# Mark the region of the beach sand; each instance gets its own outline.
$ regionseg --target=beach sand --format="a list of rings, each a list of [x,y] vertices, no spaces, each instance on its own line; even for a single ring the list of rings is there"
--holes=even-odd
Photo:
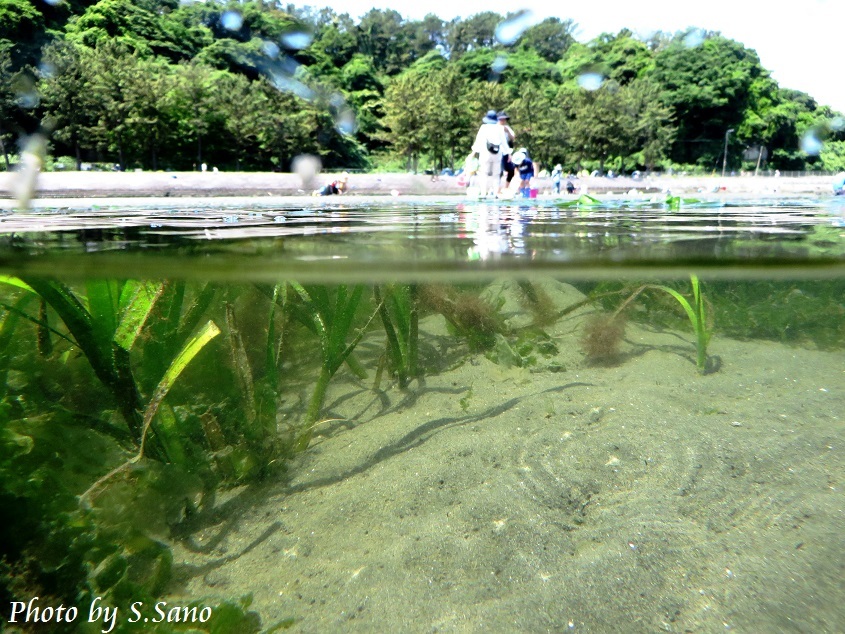
[[[293,616],[295,632],[836,632],[845,629],[845,507],[842,496],[845,479],[843,355],[763,341],[737,341],[714,335],[709,351],[720,367],[706,376],[696,373],[694,335],[628,323],[621,357],[610,367],[587,364],[579,344],[584,323],[594,309],[586,305],[545,328],[559,350],[531,367],[508,367],[468,351],[437,314],[421,321],[421,357],[427,373],[407,389],[359,380],[347,372],[333,381],[323,414],[329,421],[284,477],[231,493],[197,533],[176,546],[177,596],[252,595],[265,625]],[[487,291],[502,298],[512,328],[527,325],[513,281],[502,281]],[[584,297],[568,284],[549,280],[544,287],[560,310]],[[385,343],[379,335],[359,347],[364,365],[372,368]]]
[[[306,184],[297,175],[287,173],[168,172],[45,172],[37,176],[33,206],[44,207],[80,204],[97,204],[97,199],[135,198],[238,197],[260,198],[310,196],[312,190],[331,181],[333,175],[323,174]],[[584,178],[577,182],[582,191],[598,195],[611,194],[625,194],[629,192],[688,194],[701,193],[733,195],[740,194],[768,195],[773,194],[791,195],[795,194],[832,195],[832,177],[817,176],[805,177],[704,177],[662,176],[636,180],[629,178]],[[464,195],[466,190],[458,184],[458,178],[445,176],[433,181],[430,176],[406,174],[350,174],[348,197],[367,196],[431,196]],[[0,209],[14,208],[21,177],[17,172],[0,173]],[[545,196],[551,194],[551,179],[537,178],[531,182]],[[79,199],[79,204],[66,199]]]

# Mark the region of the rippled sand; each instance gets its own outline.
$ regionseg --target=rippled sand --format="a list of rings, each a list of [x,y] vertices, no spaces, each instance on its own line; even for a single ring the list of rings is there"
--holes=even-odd
[[[476,631],[684,632],[765,631],[839,631],[845,623],[842,601],[845,540],[841,486],[845,486],[843,354],[795,348],[767,342],[714,338],[709,351],[721,363],[719,371],[702,377],[695,371],[693,335],[629,324],[619,364],[599,368],[586,364],[578,344],[589,307],[568,314],[548,329],[560,352],[530,368],[502,367],[479,355],[460,363],[466,352],[439,316],[421,322],[421,356],[430,374],[404,391],[343,375],[333,385],[323,414],[333,419],[289,471],[290,479],[232,495],[203,530],[175,552],[183,564],[180,592],[191,597],[220,593],[229,596],[252,592],[265,624],[294,616],[294,632],[395,632]],[[566,284],[551,281],[546,287],[560,309],[579,301],[580,293]],[[513,290],[506,281],[499,290],[515,325],[520,325]],[[384,341],[365,341],[360,349],[376,354]]]

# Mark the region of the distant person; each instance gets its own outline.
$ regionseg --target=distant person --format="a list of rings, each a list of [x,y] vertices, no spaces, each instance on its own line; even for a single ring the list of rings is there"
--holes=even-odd
[[[567,194],[571,194],[575,193],[576,188],[571,178],[567,178],[566,186],[565,186]]]
[[[499,193],[509,188],[515,173],[515,167],[511,158],[515,138],[515,134],[513,130],[509,125],[509,116],[506,112],[502,111],[497,114],[498,124],[503,127],[507,139],[507,143],[502,150],[502,166],[500,174],[500,181],[502,175],[506,175],[504,185],[500,182]]]
[[[339,178],[331,182],[320,189],[314,191],[312,195],[316,196],[337,195],[346,193],[348,186],[348,173],[344,172]]]
[[[837,175],[834,179],[833,186],[834,195],[845,195],[845,170]]]
[[[498,125],[497,114],[496,110],[489,110],[483,119],[472,147],[472,151],[479,157],[479,192],[481,197],[491,196],[495,197],[498,183],[501,173],[502,150],[509,144],[503,126]]]
[[[556,164],[553,170],[551,175],[553,186],[553,190],[555,194],[560,194],[561,192],[562,168],[561,164]]]
[[[474,152],[468,155],[464,163],[464,183],[466,187],[475,187],[479,168],[479,161]]]
[[[516,168],[519,172],[521,181],[519,191],[525,198],[530,197],[530,181],[535,173],[534,163],[530,158],[525,148],[520,148],[513,156],[513,161]]]

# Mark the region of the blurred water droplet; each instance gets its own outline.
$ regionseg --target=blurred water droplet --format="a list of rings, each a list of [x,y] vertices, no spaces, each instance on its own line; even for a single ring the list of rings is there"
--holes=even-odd
[[[503,72],[508,66],[508,62],[507,57],[499,54],[491,64],[491,70],[495,73],[499,74]]]
[[[243,18],[239,12],[232,10],[227,10],[222,15],[220,19],[221,25],[228,30],[232,31],[236,31],[240,30],[243,24]]]
[[[704,30],[700,29],[692,29],[684,36],[682,42],[685,47],[690,48],[694,48],[700,46],[704,42],[705,36]]]
[[[30,92],[24,93],[18,93],[16,96],[16,102],[19,107],[26,109],[32,109],[37,107],[40,101],[38,93],[34,91]]]
[[[283,46],[289,49],[300,50],[308,47],[311,43],[313,38],[309,33],[301,32],[293,32],[285,34],[281,38],[281,42]]]
[[[303,189],[311,189],[313,181],[320,172],[322,168],[321,159],[316,156],[308,154],[303,154],[295,157],[292,162],[291,167],[292,171],[298,175],[301,181]]]
[[[505,45],[510,45],[516,42],[523,33],[537,22],[534,13],[528,9],[519,13],[514,17],[501,23],[496,27],[495,34],[496,39],[501,43]]]
[[[294,77],[301,66],[287,56],[282,56],[274,60],[259,60],[256,64],[257,68],[266,76],[273,86],[282,91],[289,92],[307,101],[314,101],[317,95],[314,90]]]
[[[35,79],[28,74],[19,74],[14,80],[12,84],[12,89],[15,95],[15,100],[18,106],[22,108],[29,109],[37,107],[40,101],[40,96],[36,88]]]
[[[56,69],[54,65],[48,62],[42,62],[38,68],[40,77],[43,79],[50,79],[54,77],[56,73]]]
[[[46,153],[47,139],[43,135],[36,134],[22,140],[20,160],[17,166],[17,174],[12,183],[13,192],[19,208],[24,209],[28,208],[36,190],[37,178],[42,168]]]
[[[275,59],[279,57],[280,51],[280,47],[273,42],[269,41],[264,41],[262,47],[265,54],[268,58]]]
[[[845,130],[845,117],[837,116],[832,119],[830,125],[833,131],[837,132]]]
[[[597,73],[587,72],[578,76],[577,81],[578,85],[582,88],[589,91],[593,91],[598,89],[602,86],[604,79],[602,75]]]
[[[46,3],[52,6],[57,6],[64,0],[44,0]]]
[[[348,135],[354,134],[357,130],[357,123],[354,112],[350,107],[345,107],[338,115],[336,119],[336,128],[341,134]]]
[[[803,136],[800,142],[800,150],[810,156],[818,156],[823,148],[823,143],[816,135],[815,131],[810,130]]]

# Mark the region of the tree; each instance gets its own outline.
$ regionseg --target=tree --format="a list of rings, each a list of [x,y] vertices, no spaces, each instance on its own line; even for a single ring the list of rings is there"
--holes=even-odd
[[[84,68],[88,75],[86,80],[90,88],[93,106],[92,117],[97,121],[91,135],[100,149],[106,152],[116,152],[120,169],[126,170],[128,153],[131,149],[131,140],[129,136],[127,121],[130,105],[126,93],[126,80],[134,72],[138,62],[138,52],[130,53],[126,45],[115,41],[103,40],[87,57]]]
[[[9,124],[17,107],[15,93],[13,89],[13,77],[11,56],[8,47],[0,45],[0,150],[4,157],[6,171],[10,170],[10,162],[8,152],[8,146],[12,141],[11,130]]]
[[[49,115],[54,139],[68,146],[75,156],[77,170],[81,169],[83,146],[88,147],[90,137],[97,124],[96,118],[97,106],[93,101],[92,78],[88,67],[92,53],[89,49],[67,41],[57,41],[44,49],[42,78],[39,88],[42,95],[43,105]]]
[[[545,60],[552,63],[556,62],[562,58],[570,47],[575,41],[573,33],[576,24],[571,20],[562,21],[555,17],[550,17],[535,25],[529,27],[521,37],[517,45],[521,48],[532,50]]]
[[[384,137],[398,154],[406,157],[408,168],[416,173],[420,154],[425,148],[425,125],[427,113],[426,102],[429,95],[427,88],[416,73],[405,73],[393,79],[386,91],[384,101],[384,120],[385,130]]]
[[[717,34],[708,34],[699,46],[689,47],[680,34],[670,45],[656,54],[654,72],[650,77],[663,88],[662,102],[670,108],[678,125],[678,134],[670,156],[674,161],[687,164],[696,163],[703,166],[714,166],[722,152],[726,130],[730,128],[737,129],[742,122],[743,114],[750,103],[752,84],[764,73],[757,54],[734,41]]]
[[[136,147],[149,157],[149,166],[154,170],[159,169],[159,158],[162,147],[169,145],[173,133],[177,128],[178,123],[175,116],[177,101],[176,80],[171,65],[161,58],[137,59],[135,64],[127,67],[127,72],[123,76],[126,111],[125,125],[127,134]]]
[[[252,82],[242,75],[231,73],[222,74],[217,83],[218,107],[222,115],[227,142],[234,156],[234,168],[238,171],[251,162],[252,148],[256,147],[264,126],[263,118],[268,109],[269,100],[265,92],[253,89]]]
[[[43,14],[35,7],[35,3],[25,0],[3,0],[0,4],[0,44],[8,48],[13,70],[17,70],[26,65],[36,65],[38,61],[38,53],[46,38]]]
[[[413,61],[410,40],[411,33],[405,26],[402,16],[396,10],[383,10],[373,9],[363,16],[358,26],[359,51],[370,57],[378,70],[388,75],[394,75],[400,72]]]
[[[225,71],[216,71],[210,67],[195,61],[188,63],[181,63],[175,69],[174,106],[177,110],[176,116],[180,126],[180,138],[196,142],[195,166],[199,166],[204,162],[204,140],[215,127],[222,128],[222,121],[215,108],[215,96],[218,78]]]
[[[504,20],[500,14],[492,12],[485,12],[474,15],[463,21],[456,19],[449,24],[449,32],[447,37],[450,59],[456,60],[469,51],[485,48],[493,48],[497,46],[495,35],[496,27]]]

